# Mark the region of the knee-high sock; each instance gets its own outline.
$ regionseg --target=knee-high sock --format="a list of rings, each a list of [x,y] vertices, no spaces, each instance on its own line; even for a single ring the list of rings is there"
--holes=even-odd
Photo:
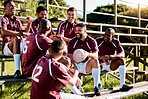
[[[78,90],[78,88],[76,86],[66,85],[73,93],[77,95],[81,95],[82,93],[81,94],[80,90]]]
[[[15,54],[13,55],[14,59],[14,62],[16,70],[20,70],[20,54]]]
[[[120,65],[119,68],[120,81],[120,87],[121,89],[124,83],[125,85],[125,79],[126,71],[126,67],[124,65]]]
[[[101,85],[100,80],[100,74],[101,70],[100,72],[100,67],[98,68],[92,68],[92,74],[94,81],[94,87],[97,86],[98,86],[99,82]]]

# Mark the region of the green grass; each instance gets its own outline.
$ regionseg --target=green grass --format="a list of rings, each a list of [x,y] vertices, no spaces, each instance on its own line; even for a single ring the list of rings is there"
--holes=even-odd
[[[1,93],[0,94],[0,99],[10,99],[10,98],[11,93],[18,88],[21,83],[16,83],[18,84],[9,84],[5,85],[5,90]],[[83,86],[84,92],[92,92],[93,90],[93,81],[91,76],[85,76],[83,79],[83,84],[84,84]],[[114,87],[118,87],[119,85],[119,80],[118,80],[111,76],[108,76],[108,80],[107,85],[108,88]],[[8,75],[13,75],[15,70],[14,67],[14,63],[12,62],[6,62],[5,66],[6,70],[5,68],[6,73],[10,74]],[[122,99],[146,99],[148,98],[148,96],[144,95],[146,94],[140,93],[142,94],[139,94],[125,98]],[[20,97],[18,99],[30,99],[30,91],[28,91],[25,93]],[[30,86],[30,81],[28,84],[24,86],[25,87],[21,89],[20,92],[22,92],[27,88]],[[102,86],[104,86],[104,78],[105,76],[104,75],[102,76],[101,77]],[[11,99],[16,99],[16,97],[20,94],[15,94],[17,95],[14,95]],[[65,87],[62,88],[68,92],[70,92],[70,90]],[[142,81],[141,77],[138,77],[138,81]],[[131,63],[130,66],[133,66],[133,63]],[[89,80],[90,78],[90,82]]]

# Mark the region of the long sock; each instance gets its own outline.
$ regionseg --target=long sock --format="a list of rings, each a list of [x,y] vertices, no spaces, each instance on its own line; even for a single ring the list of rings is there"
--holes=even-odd
[[[77,95],[81,95],[82,93],[81,94],[80,90],[78,90],[78,88],[76,86],[66,85],[73,93]]]
[[[94,81],[94,89],[96,85],[97,87],[100,82],[101,85],[100,80],[100,74],[101,70],[100,72],[100,67],[98,68],[92,68],[92,74]]]
[[[120,87],[121,89],[124,83],[125,85],[125,79],[126,71],[126,67],[124,65],[120,65],[119,68],[120,81]]]
[[[14,62],[16,70],[20,70],[20,54],[15,54],[13,55],[14,59]]]

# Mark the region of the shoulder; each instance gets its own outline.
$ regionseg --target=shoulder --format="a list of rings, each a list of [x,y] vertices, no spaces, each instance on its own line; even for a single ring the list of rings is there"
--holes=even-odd
[[[112,42],[113,40],[113,43],[118,44],[121,42],[116,38],[113,38]]]
[[[59,25],[60,26],[62,26],[66,24],[67,22],[67,20],[62,21]]]
[[[37,37],[40,41],[49,42],[49,41],[52,42],[52,40],[44,35],[45,34],[39,34],[41,33],[35,35],[37,36]]]
[[[1,19],[3,21],[9,20],[7,16],[5,15],[3,15]]]
[[[38,23],[40,22],[36,19],[34,20],[33,20],[32,24]]]
[[[86,41],[91,42],[96,42],[96,40],[92,37],[88,35],[86,39]]]
[[[103,40],[103,36],[101,37],[97,37],[96,39],[97,43],[101,43]]]
[[[103,40],[103,36],[99,37],[97,37],[96,40],[98,41]]]

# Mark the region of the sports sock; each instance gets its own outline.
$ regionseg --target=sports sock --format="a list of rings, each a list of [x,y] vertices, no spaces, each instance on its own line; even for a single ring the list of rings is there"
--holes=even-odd
[[[99,82],[101,85],[100,80],[100,67],[98,68],[92,68],[92,74],[94,81],[94,89],[96,85],[98,87]]]
[[[13,55],[14,59],[14,62],[16,70],[20,70],[20,54],[15,54]]]
[[[121,89],[124,83],[125,85],[125,80],[126,68],[124,65],[120,65],[119,68],[120,81],[120,87]]]
[[[76,86],[66,85],[73,93],[77,95],[81,95],[82,93],[81,94],[80,90],[78,90],[78,88]]]

